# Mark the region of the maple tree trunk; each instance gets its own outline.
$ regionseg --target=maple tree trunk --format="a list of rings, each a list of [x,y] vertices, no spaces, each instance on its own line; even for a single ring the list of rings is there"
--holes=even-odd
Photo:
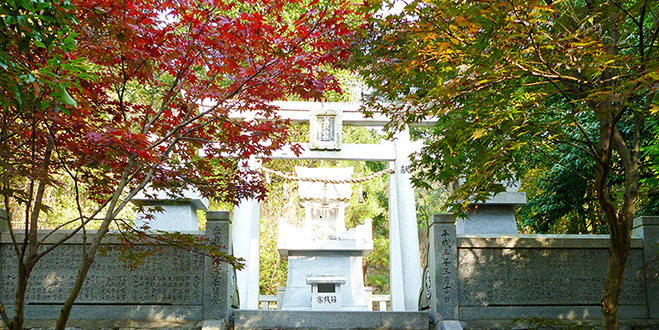
[[[604,281],[604,285],[601,300],[603,315],[603,328],[609,330],[618,330],[618,300],[621,287],[622,275],[621,266],[624,271],[624,261],[622,264],[616,246],[617,229],[615,225],[617,222],[617,213],[614,205],[610,197],[607,179],[608,174],[610,170],[612,153],[613,129],[614,124],[611,117],[607,115],[604,115],[599,118],[600,126],[599,131],[599,139],[597,147],[597,152],[595,180],[597,196],[609,228],[610,234],[609,261],[606,275]]]
[[[72,307],[79,294],[81,290],[88,272],[93,262],[93,256],[86,256],[80,268],[73,287],[62,308],[56,324],[56,330],[64,330],[68,321]]]
[[[603,315],[603,329],[610,330],[619,330],[618,310],[620,293],[622,288],[622,283],[625,266],[629,250],[629,239],[625,244],[618,222],[615,212],[612,214],[605,212],[607,216],[607,220],[610,232],[608,265],[601,299],[601,303]],[[613,204],[607,203],[609,205],[603,205],[604,209],[614,210]]]
[[[7,328],[9,328],[10,324],[10,320],[7,314],[6,315],[6,310],[3,303],[1,301],[0,304],[0,315],[2,318],[2,320]]]
[[[630,149],[625,142],[611,117],[603,116],[600,120],[600,140],[597,147],[598,155],[598,165],[596,171],[596,183],[598,199],[602,208],[610,232],[609,255],[608,265],[601,301],[603,316],[603,328],[609,330],[619,330],[619,324],[618,311],[620,295],[622,288],[625,266],[630,252],[632,226],[635,213],[635,204],[638,196],[639,186],[639,163],[638,156],[640,131],[643,125],[644,119],[643,115],[636,115],[634,122],[634,136]],[[625,177],[624,194],[622,206],[618,210],[611,198],[607,180],[611,162],[611,156],[614,149],[623,165]]]
[[[609,252],[609,262],[607,270],[601,302],[603,314],[603,325],[606,330],[615,330],[619,329],[618,309],[619,305],[619,300],[626,261],[628,256],[629,248],[629,243],[620,247],[620,242],[616,242],[617,240],[612,237],[610,241]]]
[[[21,251],[17,256],[18,260],[18,268],[16,292],[14,303],[14,316],[12,326],[13,330],[23,330],[27,286],[29,282],[29,278],[34,267],[39,260],[38,251],[40,244],[38,237],[38,221],[43,205],[42,203],[47,183],[43,179],[38,182],[36,194],[32,203],[32,209],[29,216],[29,224],[26,230],[26,234]],[[50,161],[54,147],[54,139],[49,136],[47,138],[48,142],[45,151],[43,160],[40,167],[42,171],[47,172],[50,165]],[[25,257],[25,249],[27,249],[27,257]]]
[[[135,154],[128,161],[120,182],[111,198],[111,201],[106,212],[103,222],[97,232],[97,233],[89,247],[83,247],[83,259],[75,283],[60,312],[56,325],[55,330],[64,330],[68,321],[72,307],[81,290],[89,270],[93,262],[95,254],[101,244],[102,240],[105,235],[109,231],[109,227],[118,210],[116,208],[121,195],[128,181],[127,178],[134,163]]]
[[[19,262],[17,283],[15,300],[14,301],[14,315],[12,325],[13,330],[23,330],[24,316],[24,310],[26,294],[27,286],[28,284],[29,272],[27,272],[22,262]]]
[[[102,239],[108,231],[112,219],[111,212],[114,208],[114,203],[109,209],[105,219],[89,248],[85,253],[74,284],[60,312],[56,325],[56,330],[65,330],[73,305],[81,290],[89,270],[93,262],[95,254],[101,243]]]

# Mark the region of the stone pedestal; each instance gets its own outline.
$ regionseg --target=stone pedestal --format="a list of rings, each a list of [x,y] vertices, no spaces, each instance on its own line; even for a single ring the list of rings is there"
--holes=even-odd
[[[285,289],[280,309],[285,310],[313,310],[312,297],[312,283],[314,278],[326,277],[341,278],[344,282],[340,284],[339,290],[341,305],[341,310],[364,311],[370,310],[363,280],[363,270],[362,265],[363,257],[372,251],[373,243],[371,235],[372,227],[370,219],[366,219],[366,223],[356,228],[352,237],[334,240],[309,240],[303,229],[280,223],[280,237],[278,246],[281,257],[288,261],[287,285]],[[326,304],[327,310],[335,310],[334,306]]]
[[[198,193],[191,191],[185,191],[181,198],[174,198],[161,191],[149,191],[148,194],[154,198],[148,197],[143,193],[136,195],[132,200],[133,203],[143,207],[143,212],[139,212],[136,216],[135,225],[137,228],[148,225],[151,230],[168,231],[199,231],[197,210],[208,210],[208,199],[204,198]],[[150,211],[149,208],[159,207],[163,211]]]
[[[363,279],[361,251],[352,250],[334,251],[287,251],[288,267],[287,285],[280,310],[339,310],[336,305],[328,303],[321,306],[314,304],[313,279],[320,277],[330,277],[341,278],[341,281],[337,281],[340,289],[335,292],[340,303],[340,310],[349,311],[369,311],[368,301]]]
[[[634,219],[633,231],[633,235],[643,238],[643,261],[644,265],[649,265],[655,258],[659,258],[659,216],[652,217],[644,216]],[[648,317],[651,319],[659,319],[659,265],[654,264],[654,267],[648,267],[644,269],[645,275],[646,292],[648,311]]]

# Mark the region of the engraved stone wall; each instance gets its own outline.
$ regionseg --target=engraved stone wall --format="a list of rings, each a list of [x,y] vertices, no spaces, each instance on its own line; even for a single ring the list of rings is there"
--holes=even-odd
[[[461,247],[458,254],[459,262],[458,276],[460,305],[465,306],[566,305],[598,305],[608,262],[608,251],[604,248],[467,248]],[[640,269],[643,264],[642,249],[632,249],[628,261],[620,301],[620,305],[645,305],[645,290],[643,276]]]
[[[202,286],[204,274],[204,256],[166,246],[158,247],[165,253],[155,253],[147,258],[144,264],[132,271],[124,267],[116,258],[116,254],[111,252],[104,256],[98,254],[90,270],[82,290],[76,302],[80,304],[148,304],[185,306],[186,305],[202,305]],[[33,271],[28,288],[27,297],[27,304],[62,303],[68,295],[75,279],[80,262],[81,245],[63,245],[44,257]],[[3,245],[0,252],[0,298],[5,303],[13,301],[16,278],[15,257],[10,245]]]

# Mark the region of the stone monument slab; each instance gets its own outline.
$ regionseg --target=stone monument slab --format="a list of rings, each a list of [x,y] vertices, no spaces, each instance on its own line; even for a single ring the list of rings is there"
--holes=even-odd
[[[454,216],[447,214],[437,214],[432,217],[429,229],[430,241],[430,245],[428,253],[428,268],[425,274],[424,285],[424,299],[428,301],[430,310],[430,317],[433,322],[438,322],[441,320],[458,320],[460,303],[458,295],[458,266],[456,228]]]

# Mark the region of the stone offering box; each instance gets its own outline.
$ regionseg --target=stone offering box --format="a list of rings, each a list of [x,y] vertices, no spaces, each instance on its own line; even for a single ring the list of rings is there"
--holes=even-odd
[[[342,306],[341,295],[341,286],[346,283],[346,278],[343,276],[307,276],[306,281],[308,285],[311,285],[311,310],[314,311],[341,310]]]
[[[202,255],[166,246],[156,246],[165,253],[155,252],[145,260],[144,264],[133,270],[126,269],[117,259],[117,252],[110,252],[105,255],[97,254],[81,292],[72,310],[71,319],[140,320],[216,320],[227,321],[231,314],[234,288],[234,272],[230,265],[223,263],[217,264]],[[76,277],[80,263],[83,245],[82,236],[76,235],[69,241],[45,256],[37,265],[31,277],[27,293],[26,320],[56,319],[64,301],[68,295]],[[8,309],[8,314],[12,315],[16,281],[16,259],[8,232],[0,232],[0,299]],[[207,232],[192,232],[196,235],[204,235],[222,246],[231,247],[230,213],[225,211],[207,212]],[[66,233],[59,232],[48,239],[56,240]],[[107,244],[119,244],[116,239],[108,238]],[[47,233],[39,232],[42,237]]]

